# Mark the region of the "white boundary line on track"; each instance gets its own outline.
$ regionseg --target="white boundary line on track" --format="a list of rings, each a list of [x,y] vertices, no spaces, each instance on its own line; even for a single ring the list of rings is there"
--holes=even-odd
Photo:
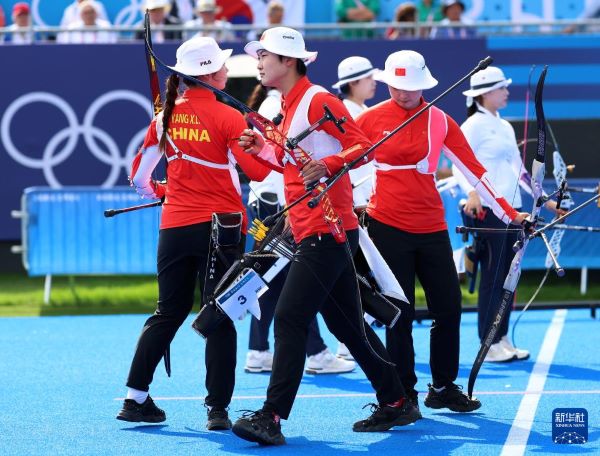
[[[555,312],[552,320],[547,330],[538,356],[535,364],[532,370],[526,390],[526,393],[522,399],[508,435],[501,452],[501,456],[520,456],[524,454],[540,400],[549,370],[551,366],[560,338],[564,325],[567,314],[567,309],[560,309]]]

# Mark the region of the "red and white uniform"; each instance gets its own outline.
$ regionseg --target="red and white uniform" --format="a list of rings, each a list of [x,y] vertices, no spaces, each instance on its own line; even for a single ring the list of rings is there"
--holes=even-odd
[[[431,233],[447,229],[441,197],[435,186],[435,171],[442,151],[461,171],[470,183],[479,192],[496,215],[507,224],[517,216],[517,212],[500,196],[496,193],[488,179],[485,168],[479,163],[456,122],[437,107],[432,107],[385,142],[374,151],[374,165],[376,170],[374,188],[367,210],[370,216],[383,223],[411,233]],[[426,104],[421,98],[421,104],[408,112],[391,99],[370,108],[358,117],[357,123],[372,142],[379,141]]]
[[[282,113],[284,117],[278,129],[288,138],[296,136],[324,115],[323,105],[327,105],[336,118],[346,117],[347,121],[342,125],[346,133],[341,133],[332,122],[326,122],[310,135],[299,143],[299,147],[311,155],[314,160],[324,160],[330,174],[334,174],[346,164],[359,156],[370,147],[371,143],[353,121],[345,106],[338,98],[321,87],[311,84],[307,77],[302,77],[287,95],[282,98]],[[320,208],[311,209],[304,203],[300,203],[289,211],[290,223],[294,237],[297,242],[310,235],[319,233],[326,234],[330,233]],[[304,183],[297,167],[289,161],[285,161],[275,146],[267,141],[263,150],[256,158],[283,166],[283,170],[286,200],[288,204],[294,201],[305,193]],[[353,197],[349,176],[345,175],[327,192],[337,214],[341,217],[344,229],[350,230],[358,228],[358,221],[353,209]]]
[[[203,88],[190,88],[177,100],[170,119],[166,152],[168,162],[166,194],[162,212],[161,229],[183,226],[210,221],[213,213],[241,212],[244,218],[242,229],[245,234],[247,225],[246,211],[241,199],[241,191],[235,163],[238,163],[251,180],[261,180],[271,171],[243,152],[237,143],[241,131],[247,128],[244,118],[237,110],[217,101],[213,93]],[[151,173],[160,160],[162,153],[157,149],[162,132],[162,112],[152,120],[143,144],[141,162],[131,175],[132,182],[140,194],[152,196]]]

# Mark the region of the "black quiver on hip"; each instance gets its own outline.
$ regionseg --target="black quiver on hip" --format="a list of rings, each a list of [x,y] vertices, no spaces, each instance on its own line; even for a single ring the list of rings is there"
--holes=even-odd
[[[215,304],[214,297],[218,290],[220,284],[228,278],[238,276],[234,271],[238,268],[237,264],[242,257],[245,243],[242,237],[241,229],[243,218],[241,213],[213,213],[212,220],[209,253],[202,298],[202,308],[192,324],[193,329],[205,339],[227,316]]]

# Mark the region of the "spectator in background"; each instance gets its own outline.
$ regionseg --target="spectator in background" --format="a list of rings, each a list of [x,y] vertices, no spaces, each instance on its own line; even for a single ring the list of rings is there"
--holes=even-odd
[[[283,4],[278,1],[270,1],[267,7],[267,21],[269,26],[268,28],[283,24],[284,12],[284,8]]]
[[[171,16],[176,18],[182,23],[188,22],[194,18],[194,0],[171,0],[171,8],[170,12]]]
[[[351,29],[343,30],[342,34],[344,38],[370,38],[375,36],[375,31],[368,29],[365,23],[374,22],[379,12],[379,0],[336,0],[335,5],[338,22],[343,23],[355,23],[357,28]]]
[[[442,12],[438,0],[420,0],[418,7],[418,20],[421,22],[429,23],[442,21],[443,17]]]
[[[5,19],[5,15],[2,7],[0,4],[0,27],[4,27],[6,24]]]
[[[305,0],[279,0],[276,2],[282,5],[285,14],[280,23],[283,24],[293,26],[300,26],[304,24],[306,11],[306,4]],[[251,7],[254,18],[253,22],[256,27],[263,28],[261,27],[267,28],[268,12],[268,7],[272,2],[268,0],[246,0],[246,3]]]
[[[197,0],[195,10],[197,18],[185,23],[186,28],[195,29],[185,33],[187,39],[194,37],[206,36],[214,38],[217,42],[230,41],[235,41],[235,36],[231,29],[231,23],[224,20],[217,20],[216,17],[219,13],[220,9],[216,4],[216,0]],[[212,29],[203,29],[209,27]]]
[[[151,28],[155,28],[152,31],[152,39],[153,43],[161,43],[167,40],[181,40],[182,35],[180,31],[160,30],[156,30],[155,27],[169,25],[180,25],[181,23],[178,19],[170,15],[171,4],[169,0],[146,0],[143,6],[143,11],[148,10]],[[135,39],[144,39],[144,31],[143,30],[136,32]]]
[[[422,24],[430,24],[441,21],[443,18],[439,0],[421,0],[418,5],[418,21]],[[420,37],[429,37],[431,33],[431,27],[421,27],[420,30]]]
[[[444,18],[440,23],[440,25],[444,25],[471,24],[471,22],[462,18],[462,14],[465,10],[465,6],[463,2],[459,0],[444,0],[442,7],[442,13]],[[473,37],[476,35],[474,27],[434,27],[431,32],[431,38],[468,38]]]
[[[31,29],[31,23],[30,8],[28,4],[23,2],[19,2],[14,5],[12,11],[12,18],[13,24],[6,29],[13,33],[7,33],[7,41],[8,41],[14,44],[31,44],[33,41],[33,33]]]
[[[267,24],[265,28],[258,31],[255,36],[253,31],[248,34],[248,39],[255,39],[259,40],[263,33],[266,29],[282,25],[285,12],[285,9],[282,3],[278,1],[270,1],[267,6],[266,15],[267,20]]]
[[[398,5],[395,12],[394,18],[394,22],[414,25],[417,20],[417,9],[413,2],[405,2]],[[412,38],[416,36],[416,28],[402,28],[390,27],[386,32],[386,38],[391,39]]]
[[[78,5],[80,19],[70,24],[67,31],[59,33],[56,41],[60,43],[79,44],[106,43],[115,43],[117,40],[117,36],[114,32],[107,30],[95,30],[98,28],[110,28],[111,24],[107,21],[99,18],[100,10],[99,5],[96,1],[90,0],[83,0]],[[80,30],[85,28],[91,28],[94,30]]]
[[[84,0],[76,0],[67,7],[64,11],[60,24],[60,28],[66,28],[72,24],[81,20],[79,9],[79,4]],[[95,1],[98,5],[97,9],[98,13],[98,18],[103,20],[108,21],[108,17],[104,5],[99,1]]]

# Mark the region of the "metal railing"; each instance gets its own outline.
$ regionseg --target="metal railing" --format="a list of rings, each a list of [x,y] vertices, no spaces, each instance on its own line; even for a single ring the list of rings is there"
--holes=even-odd
[[[549,35],[574,34],[600,34],[600,19],[590,19],[588,20],[566,20],[518,22],[508,21],[482,21],[469,24],[459,23],[454,24],[390,22],[346,23],[309,23],[291,27],[298,29],[311,39],[323,39],[327,40],[344,38],[357,39],[385,38],[386,32],[392,29],[399,30],[402,38],[429,38],[431,30],[460,29],[470,30],[473,35],[486,37],[491,36]],[[85,32],[114,32],[118,37],[119,42],[133,41],[136,32],[140,32],[144,29],[140,26],[87,27],[72,29],[44,26],[33,26],[15,31],[8,28],[0,28],[0,35],[10,35],[14,33],[25,33],[34,36],[34,42],[54,41],[58,33]],[[252,38],[260,34],[266,28],[253,25],[232,25],[227,29],[212,26],[192,27],[181,25],[153,26],[153,31],[179,32],[186,36],[190,36],[197,32],[216,35],[229,31],[240,41]]]

